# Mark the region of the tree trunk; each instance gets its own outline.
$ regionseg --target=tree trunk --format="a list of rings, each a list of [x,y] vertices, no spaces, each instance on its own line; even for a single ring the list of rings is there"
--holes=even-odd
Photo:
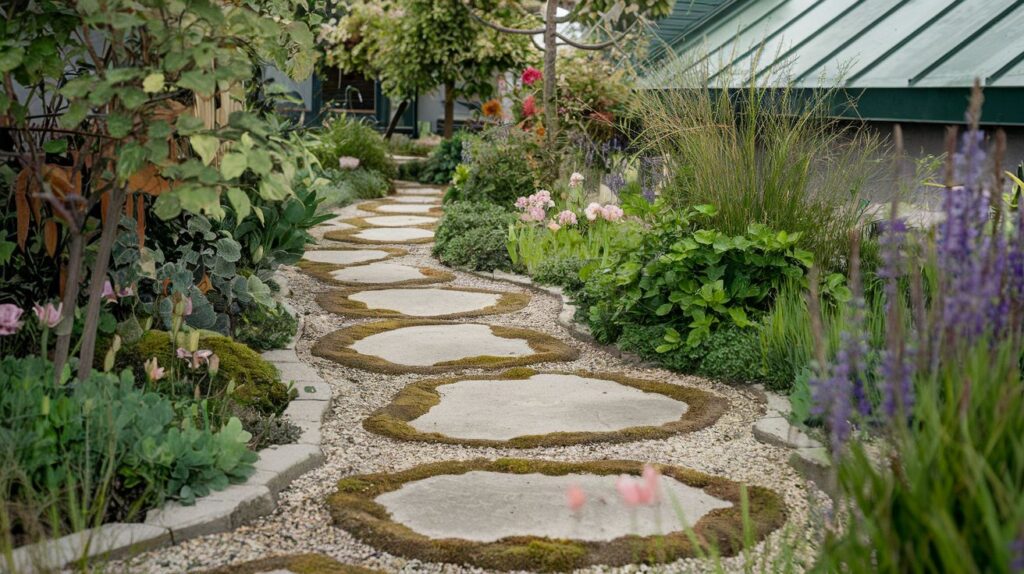
[[[57,337],[54,355],[55,384],[59,383],[62,371],[68,359],[70,351],[70,344],[73,330],[75,313],[80,288],[79,288],[82,263],[84,240],[81,229],[73,233],[69,249],[69,258],[64,293],[62,300],[62,318],[55,331]]]
[[[404,99],[399,104],[396,110],[388,124],[384,137],[385,140],[390,140],[401,119],[407,108],[409,103],[409,99]]]
[[[125,186],[116,184],[111,191],[111,195],[89,284],[89,298],[83,328],[82,344],[79,356],[78,377],[82,381],[90,375],[94,358],[103,288],[105,282],[113,245],[115,241],[125,197]]]
[[[444,111],[443,138],[450,138],[453,136],[454,124],[454,104],[455,100],[454,89],[454,85],[449,83],[444,86]]]
[[[558,128],[556,63],[557,53],[557,10],[558,4],[557,0],[548,0],[546,7],[544,41],[544,78],[543,93],[546,137],[549,148],[554,148]]]

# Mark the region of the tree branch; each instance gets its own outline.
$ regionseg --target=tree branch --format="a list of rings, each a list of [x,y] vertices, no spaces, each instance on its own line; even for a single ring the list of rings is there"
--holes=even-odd
[[[635,21],[623,32],[619,36],[600,43],[588,44],[577,42],[567,37],[560,33],[556,33],[556,37],[567,45],[583,50],[595,51],[604,49],[617,44],[625,38],[631,31],[635,25]]]
[[[493,23],[476,14],[472,8],[467,7],[467,9],[472,18],[484,25],[501,32],[513,34],[528,35],[535,35],[544,33],[544,28],[532,29],[525,30],[523,29],[508,27]]]

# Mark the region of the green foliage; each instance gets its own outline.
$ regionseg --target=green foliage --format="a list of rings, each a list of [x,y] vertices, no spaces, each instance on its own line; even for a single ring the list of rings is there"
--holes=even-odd
[[[557,258],[553,256],[542,260],[531,273],[533,280],[541,284],[552,285],[563,287],[570,291],[576,291],[582,288],[584,284],[580,277],[580,272],[588,262],[580,257],[571,257]]]
[[[314,149],[314,153],[324,168],[333,169],[339,167],[339,157],[353,157],[359,159],[359,167],[367,170],[374,171],[389,179],[394,178],[397,174],[397,169],[388,152],[387,145],[382,136],[369,125],[363,122],[358,118],[346,115],[339,115],[331,120],[325,127],[321,135],[320,145]]]
[[[281,348],[289,342],[296,334],[298,321],[278,302],[274,307],[267,307],[260,305],[247,307],[235,322],[234,331],[235,339],[255,350],[262,351]]]
[[[773,231],[762,225],[752,224],[744,235],[730,236],[713,229],[702,228],[693,221],[701,216],[714,215],[714,208],[704,206],[684,211],[667,213],[643,239],[637,248],[621,254],[620,259],[590,272],[583,298],[596,318],[609,317],[616,323],[656,324],[665,326],[664,342],[658,348],[664,352],[684,346],[695,347],[722,325],[734,325],[740,328],[751,327],[758,316],[767,310],[775,293],[787,280],[801,280],[811,261],[810,254],[796,247],[800,235]]]
[[[321,199],[320,210],[325,211],[338,207],[342,207],[360,199],[371,199],[383,197],[388,193],[391,185],[387,179],[378,172],[360,168],[353,170],[326,170],[323,175],[325,182],[318,190],[318,195]],[[401,170],[411,164],[404,164],[399,167],[399,178],[402,178]]]
[[[295,443],[301,437],[302,429],[294,423],[286,419],[275,416],[264,416],[251,411],[247,411],[239,416],[243,426],[252,436],[249,442],[249,448],[258,451],[269,446]]]
[[[683,346],[667,351],[659,352],[657,348],[662,340],[664,330],[661,326],[627,324],[622,326],[618,347],[655,362],[670,370],[690,374],[696,374],[732,382],[749,382],[760,381],[760,355],[757,345],[757,334],[755,330],[728,325],[715,331],[695,347]]]
[[[526,157],[513,147],[482,142],[473,147],[473,156],[468,177],[459,190],[457,201],[489,202],[505,208],[511,208],[518,197],[532,193],[535,188],[536,180],[535,175]]]
[[[483,271],[491,271],[497,269],[508,269],[512,267],[506,247],[507,228],[516,219],[514,214],[496,205],[480,204],[472,202],[456,202],[448,205],[436,231],[433,253],[441,262],[451,266]]]
[[[241,406],[254,409],[264,414],[279,414],[285,409],[293,394],[280,380],[276,369],[250,348],[229,338],[213,334],[204,334],[199,340],[199,348],[213,351],[220,359],[219,375],[214,379],[215,388],[209,389],[209,394],[218,395],[226,394],[228,384],[233,382],[234,388],[228,400]],[[155,356],[160,365],[168,365],[180,360],[175,357],[168,332],[150,331],[136,343],[124,345],[117,356],[117,368],[134,368],[137,378],[145,380],[144,362]],[[174,394],[174,390],[164,384],[164,391]],[[188,393],[192,389],[184,389],[180,392]],[[168,385],[172,385],[174,381],[168,381]]]
[[[411,156],[426,157],[432,153],[433,146],[415,140],[403,134],[393,134],[390,139],[386,142],[389,150],[393,155]]]
[[[171,401],[157,393],[138,389],[128,371],[119,376],[96,373],[76,384],[68,384],[66,373],[61,383],[55,386],[51,364],[40,358],[16,359],[8,357],[0,361],[0,453],[6,462],[0,481],[5,492],[3,514],[17,508],[34,508],[35,518],[15,512],[15,532],[34,529],[33,520],[50,521],[47,527],[57,534],[86,527],[104,519],[128,520],[169,497],[189,504],[197,497],[245,480],[254,470],[255,454],[246,448],[249,437],[235,418],[219,430],[195,428],[188,420],[179,424]]]
[[[626,113],[625,107],[633,88],[623,69],[616,67],[599,52],[573,51],[559,57],[558,66],[558,82],[560,118],[565,127],[574,128],[601,139],[614,133],[615,121]]]
[[[439,146],[434,149],[418,174],[417,181],[427,184],[445,185],[451,182],[456,169],[462,162],[462,155],[464,143],[469,141],[470,137],[468,133],[459,130],[450,138],[443,140]]]

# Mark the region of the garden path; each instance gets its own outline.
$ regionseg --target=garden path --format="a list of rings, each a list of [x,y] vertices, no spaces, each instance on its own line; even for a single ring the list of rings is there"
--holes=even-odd
[[[726,520],[740,512],[736,483],[751,485],[752,501],[783,501],[787,527],[776,528],[783,518],[752,509],[755,519],[765,520],[764,537],[752,555],[755,559],[808,534],[810,507],[824,498],[787,464],[789,450],[757,442],[750,429],[766,410],[758,391],[640,365],[623,359],[608,349],[575,338],[555,320],[561,308],[560,298],[484,275],[455,271],[447,274],[430,255],[431,245],[409,230],[433,233],[430,222],[413,227],[376,227],[371,219],[382,213],[406,214],[381,206],[440,205],[440,189],[401,184],[395,197],[345,208],[315,232],[319,242],[302,266],[284,271],[292,293],[291,304],[306,321],[297,352],[332,386],[333,402],[322,427],[325,465],[300,477],[279,496],[278,510],[241,528],[144,553],[111,569],[155,574],[199,571],[283,555],[318,554],[343,563],[386,572],[480,572],[465,562],[489,569],[533,568],[517,553],[539,549],[496,541],[508,537],[544,536],[578,542],[537,551],[557,567],[563,559],[626,564],[639,558],[636,547],[609,542],[629,534],[679,533],[679,510],[688,522]],[[644,462],[666,465],[657,481],[662,503],[632,507],[623,504],[616,477],[622,473],[638,474]],[[703,571],[707,563],[682,557],[664,568],[670,572]],[[247,565],[244,572],[291,572],[280,559]],[[724,560],[725,570],[741,569],[742,555]],[[407,239],[381,231],[407,230]]]

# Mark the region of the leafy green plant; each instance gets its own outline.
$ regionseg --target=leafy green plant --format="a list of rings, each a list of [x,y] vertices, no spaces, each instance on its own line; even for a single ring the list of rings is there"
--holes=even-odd
[[[372,127],[355,117],[341,115],[332,119],[325,127],[321,134],[319,147],[314,149],[314,153],[324,168],[335,168],[339,166],[339,157],[353,157],[359,159],[359,167],[379,173],[386,178],[394,178],[397,174],[397,168],[389,155],[386,142]]]
[[[280,348],[289,342],[296,334],[298,321],[278,302],[273,308],[260,305],[246,307],[235,323],[234,334],[236,340],[258,351],[263,351]]]
[[[435,235],[434,255],[447,265],[482,271],[491,271],[497,269],[510,269],[512,265],[506,246],[507,228],[516,219],[514,214],[496,205],[480,204],[473,202],[456,202],[447,205]]]
[[[435,148],[422,166],[420,171],[417,175],[417,180],[421,183],[441,185],[450,183],[456,169],[462,162],[462,158],[464,142],[469,141],[469,136],[466,132],[458,131],[450,138],[444,140]]]
[[[561,257],[552,256],[541,261],[533,270],[531,274],[532,279],[538,283],[563,287],[571,292],[581,289],[584,284],[580,277],[580,272],[587,264],[586,260],[575,256]]]
[[[413,139],[403,134],[393,134],[390,139],[386,141],[389,152],[395,155],[427,157],[433,151],[433,146],[427,144]]]
[[[684,346],[695,347],[723,324],[745,328],[753,326],[757,317],[767,310],[775,293],[788,280],[801,280],[811,261],[811,254],[798,248],[799,235],[773,231],[762,225],[752,224],[744,235],[732,236],[696,225],[696,218],[713,216],[716,210],[708,205],[666,214],[651,232],[645,235],[637,248],[621,254],[618,260],[589,272],[584,298],[595,317],[610,317],[614,323],[659,324],[665,327],[664,342],[658,347],[663,353]]]
[[[517,197],[530,193],[535,189],[536,179],[535,173],[528,160],[529,156],[520,147],[529,147],[527,143],[522,146],[512,144],[509,137],[510,142],[498,143],[479,141],[473,146],[472,159],[467,178],[458,189],[458,192],[450,197],[446,195],[446,199],[477,202],[490,202],[506,208],[511,208]]]

